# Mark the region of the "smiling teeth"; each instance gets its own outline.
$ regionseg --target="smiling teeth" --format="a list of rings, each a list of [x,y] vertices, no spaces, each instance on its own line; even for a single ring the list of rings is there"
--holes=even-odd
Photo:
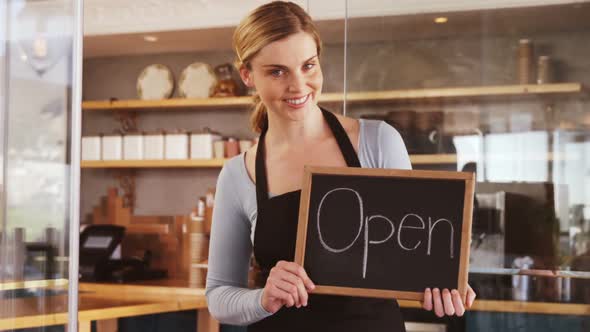
[[[307,99],[309,95],[307,95],[303,97],[298,99],[287,99],[286,101],[291,104],[298,105],[304,103]]]

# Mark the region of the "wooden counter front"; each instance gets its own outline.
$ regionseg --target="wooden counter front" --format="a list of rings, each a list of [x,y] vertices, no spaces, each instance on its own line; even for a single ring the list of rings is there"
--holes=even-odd
[[[90,322],[144,315],[189,310],[198,310],[197,331],[219,332],[219,323],[212,318],[208,312],[204,289],[177,287],[103,284],[91,284],[81,283],[79,298],[79,332],[90,332]],[[20,298],[0,300],[0,330],[7,330],[55,325],[62,325],[67,324],[68,318],[67,311],[68,299],[67,295],[57,295],[53,296]]]

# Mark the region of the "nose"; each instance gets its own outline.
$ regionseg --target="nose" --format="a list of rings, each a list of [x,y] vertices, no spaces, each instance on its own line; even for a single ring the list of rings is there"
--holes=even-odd
[[[304,74],[300,72],[296,72],[289,76],[291,77],[290,78],[288,84],[288,91],[291,92],[298,92],[303,90],[303,88],[306,84],[306,79]]]

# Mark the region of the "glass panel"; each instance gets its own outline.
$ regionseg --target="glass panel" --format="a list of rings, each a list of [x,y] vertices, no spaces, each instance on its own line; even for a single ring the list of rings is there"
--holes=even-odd
[[[1,241],[0,248],[0,331],[31,327],[35,330],[61,330],[67,322],[67,316],[52,316],[56,313],[68,313],[68,290],[70,183],[72,174],[69,160],[71,147],[69,132],[71,120],[72,66],[74,23],[73,1],[35,1],[11,0],[0,3],[0,66],[1,133],[0,166],[3,172],[0,178]],[[30,315],[39,315],[45,319],[30,319]],[[46,328],[48,324],[58,325]]]
[[[344,94],[348,80],[343,69],[346,61],[346,54],[342,48],[345,38],[345,28],[346,20],[341,19],[346,10],[346,1],[319,1],[309,1],[306,8],[320,34],[322,42],[321,66],[323,78],[322,95],[328,97],[333,94]],[[321,106],[329,107],[332,112],[340,113],[344,112],[344,102],[332,102]]]
[[[561,303],[590,304],[590,138],[587,91],[583,87],[589,84],[590,4],[576,2],[554,5],[534,5],[542,1],[522,1],[532,5],[507,8],[505,1],[424,1],[417,3],[402,1],[372,1],[348,0],[348,39],[343,48],[347,58],[347,115],[358,118],[383,120],[396,128],[403,138],[415,169],[462,171],[475,172],[477,180],[470,263],[470,283],[477,292],[481,307],[460,323],[466,330],[520,330],[543,331],[569,329],[580,331],[587,329],[588,318],[572,307],[564,307]],[[546,315],[533,315],[529,306],[510,309],[512,301],[552,303]],[[418,310],[405,310],[407,319],[424,320]],[[496,307],[488,309],[505,313],[483,313],[490,300],[498,300]],[[588,306],[576,307],[587,314]]]

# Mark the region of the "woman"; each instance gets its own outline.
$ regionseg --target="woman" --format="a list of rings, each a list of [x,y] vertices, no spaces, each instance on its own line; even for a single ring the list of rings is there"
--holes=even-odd
[[[313,295],[314,285],[302,267],[293,262],[303,165],[337,166],[410,169],[411,165],[403,142],[397,131],[382,121],[357,120],[333,114],[317,106],[322,87],[323,79],[320,63],[321,43],[319,35],[310,18],[301,7],[289,2],[272,2],[258,8],[242,21],[234,33],[233,44],[237,57],[236,65],[245,84],[257,91],[255,111],[252,117],[253,129],[261,133],[259,142],[245,153],[228,161],[219,175],[212,229],[206,292],[211,313],[224,324],[249,325],[249,331],[295,331],[327,329],[337,331],[405,331],[397,302],[392,300],[322,295]],[[470,288],[465,302],[456,290],[425,290],[423,306],[427,310],[434,310],[438,316],[462,314],[476,296]],[[248,269],[252,251],[266,281],[261,289],[247,290]]]

